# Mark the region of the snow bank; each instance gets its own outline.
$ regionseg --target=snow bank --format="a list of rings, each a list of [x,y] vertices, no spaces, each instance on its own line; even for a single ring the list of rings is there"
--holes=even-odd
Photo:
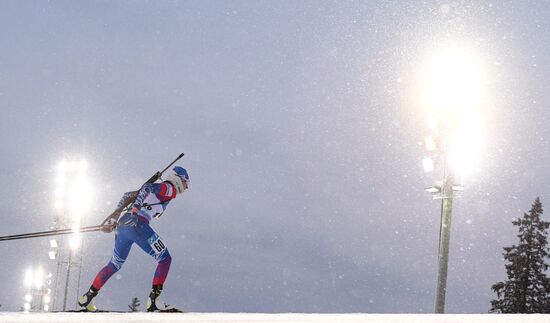
[[[229,322],[260,323],[280,322],[297,323],[326,323],[330,322],[339,323],[483,323],[546,323],[550,322],[550,315],[505,315],[483,314],[447,314],[443,315],[429,314],[266,314],[222,313],[99,313],[22,313],[0,312],[0,323],[38,322],[45,323],[69,323],[94,322],[111,323],[115,322],[142,323],[158,322],[165,323],[178,323],[182,322],[195,323],[220,323]]]

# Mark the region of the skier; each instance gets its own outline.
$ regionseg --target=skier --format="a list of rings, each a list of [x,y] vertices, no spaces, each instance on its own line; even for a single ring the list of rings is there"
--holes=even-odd
[[[89,290],[79,298],[78,303],[85,311],[98,311],[92,301],[107,280],[122,267],[130,251],[132,244],[136,243],[140,248],[158,261],[157,267],[154,275],[151,292],[147,301],[147,312],[181,312],[176,308],[163,302],[159,296],[162,291],[164,282],[167,276],[171,262],[171,256],[165,244],[149,224],[151,219],[160,217],[171,200],[175,198],[177,194],[181,194],[188,188],[189,178],[187,171],[179,165],[173,168],[174,173],[169,176],[166,181],[159,183],[146,183],[138,191],[125,193],[118,204],[117,209],[121,209],[135,197],[135,201],[130,205],[130,211],[124,214],[117,220],[118,213],[103,225],[102,231],[111,233],[116,227],[115,244],[113,254],[111,259],[108,263],[96,276]]]

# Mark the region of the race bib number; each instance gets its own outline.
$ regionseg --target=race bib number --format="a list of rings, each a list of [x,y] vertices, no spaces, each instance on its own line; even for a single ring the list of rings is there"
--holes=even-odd
[[[155,234],[149,238],[148,241],[149,245],[152,247],[153,252],[157,255],[158,255],[163,252],[166,248],[165,244],[163,242],[157,234]]]

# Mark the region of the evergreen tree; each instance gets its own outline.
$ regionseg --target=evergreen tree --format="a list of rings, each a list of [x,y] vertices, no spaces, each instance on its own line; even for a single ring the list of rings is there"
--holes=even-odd
[[[547,260],[549,256],[549,250],[547,246],[547,233],[550,223],[540,220],[544,209],[538,197],[534,202],[529,213],[524,213],[523,217],[513,221],[513,225],[518,227],[519,244],[504,248],[504,259],[508,262],[505,266],[508,280],[494,284],[491,289],[497,294],[497,299],[491,301],[491,307],[490,312],[497,313],[550,313],[550,280],[546,273],[548,267]]]
[[[129,305],[128,306],[130,310],[130,312],[137,312],[140,305],[140,302],[138,298],[137,297],[133,297],[131,301],[131,304]]]

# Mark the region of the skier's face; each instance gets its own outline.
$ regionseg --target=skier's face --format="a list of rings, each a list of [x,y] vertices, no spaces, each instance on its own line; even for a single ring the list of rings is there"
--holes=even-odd
[[[183,189],[184,191],[188,189],[188,182],[190,181],[183,179],[182,180]]]

